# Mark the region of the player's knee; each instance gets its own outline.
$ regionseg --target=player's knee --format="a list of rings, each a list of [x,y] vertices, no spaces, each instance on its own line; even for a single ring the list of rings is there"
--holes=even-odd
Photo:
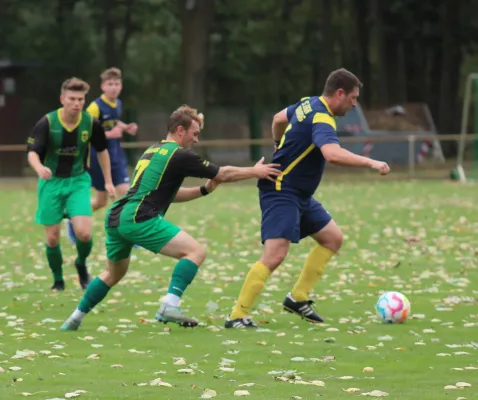
[[[189,259],[199,266],[203,263],[206,257],[206,251],[204,247],[197,242],[194,243],[194,244],[189,247],[189,249],[185,250],[183,257]]]
[[[91,236],[91,231],[88,229],[86,229],[82,228],[75,232],[77,239],[82,242],[88,242],[91,240],[92,234]]]
[[[106,268],[100,275],[100,279],[104,281],[109,287],[113,287],[126,275],[128,268],[128,263],[121,263],[108,261],[108,264]]]
[[[266,244],[266,247],[263,256],[261,260],[268,268],[273,270],[279,266],[285,259],[287,255],[289,246],[288,247],[288,243],[276,243],[272,246]]]
[[[95,200],[95,209],[98,209],[103,208],[107,206],[107,198],[99,197],[98,196]]]
[[[321,245],[335,252],[339,251],[343,243],[343,234],[341,230],[337,227],[337,228],[330,232],[329,233],[327,237],[323,239]]]
[[[55,247],[59,245],[60,241],[60,233],[59,231],[57,232],[51,232],[47,233],[46,238],[46,244],[50,247]]]
[[[191,256],[194,262],[199,266],[203,263],[206,257],[206,251],[204,247],[198,243],[194,248],[192,251],[192,252]]]
[[[266,257],[264,257],[264,259],[263,263],[268,267],[274,269],[278,267],[285,259],[287,255],[287,252],[279,252],[275,254],[270,254]]]

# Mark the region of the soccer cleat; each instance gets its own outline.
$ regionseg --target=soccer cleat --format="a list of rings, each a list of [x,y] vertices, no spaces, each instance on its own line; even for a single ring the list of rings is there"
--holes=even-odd
[[[296,301],[291,297],[290,292],[286,297],[283,302],[283,306],[285,310],[291,313],[294,313],[300,316],[310,322],[319,323],[325,322],[315,311],[312,307],[313,302],[312,300],[302,301]]]
[[[183,327],[194,327],[198,325],[197,321],[184,315],[183,311],[178,307],[172,306],[166,303],[162,303],[160,307],[157,312],[155,317],[158,322],[168,323],[169,322],[176,323]]]
[[[251,328],[257,328],[257,325],[248,317],[238,318],[230,321],[229,316],[228,316],[225,322],[225,328],[234,328],[238,329]]]
[[[74,231],[73,225],[70,220],[66,220],[67,227],[67,231],[68,237],[72,244],[76,244],[76,239],[77,241],[76,235]]]
[[[81,322],[74,319],[67,319],[60,328],[61,331],[77,331],[81,323]]]
[[[77,261],[75,261],[75,266],[77,270],[79,279],[80,285],[82,289],[86,289],[91,280],[91,277],[87,270],[86,264],[85,266],[81,264]]]
[[[53,285],[51,286],[51,290],[60,291],[64,291],[65,289],[65,283],[62,279],[61,281],[55,281]]]

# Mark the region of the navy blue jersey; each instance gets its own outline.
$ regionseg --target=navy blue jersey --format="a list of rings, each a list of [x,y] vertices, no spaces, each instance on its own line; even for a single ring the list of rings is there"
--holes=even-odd
[[[336,124],[331,110],[323,97],[314,96],[304,98],[295,104],[287,107],[287,118],[289,122],[277,150],[273,156],[272,163],[279,163],[283,172],[277,179],[275,183],[264,179],[258,180],[258,187],[263,190],[287,191],[303,196],[313,195],[321,181],[325,166],[325,160],[320,149],[324,144],[338,144],[339,142],[336,132]]]
[[[92,116],[100,121],[105,131],[109,131],[114,128],[117,123],[120,119],[122,108],[122,103],[120,99],[116,99],[115,103],[105,97],[105,95],[102,95],[96,99],[88,106],[87,111]],[[110,157],[112,167],[120,164],[125,156],[120,143],[120,139],[108,139],[108,150]]]

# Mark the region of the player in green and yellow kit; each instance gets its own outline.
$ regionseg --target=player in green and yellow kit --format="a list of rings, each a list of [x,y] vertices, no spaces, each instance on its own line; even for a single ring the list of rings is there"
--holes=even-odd
[[[85,290],[90,280],[86,265],[86,260],[92,249],[91,229],[92,225],[92,211],[90,201],[91,178],[87,171],[90,144],[96,149],[106,182],[106,189],[110,196],[114,197],[114,188],[112,183],[107,143],[104,130],[100,123],[83,110],[85,98],[90,86],[85,82],[75,77],[65,81],[62,86],[60,99],[63,107],[49,113],[37,122],[28,139],[28,160],[30,165],[38,175],[38,206],[36,216],[36,222],[45,226],[46,236],[46,256],[54,278],[53,290],[64,290],[65,286],[63,278],[63,260],[60,245],[60,224],[66,211],[73,224],[78,240],[76,244],[78,256],[75,262],[81,287]]]
[[[126,195],[114,203],[108,211],[105,223],[106,232],[107,268],[89,286],[77,308],[62,326],[60,330],[77,330],[84,316],[106,296],[109,290],[123,278],[129,267],[131,249],[135,243],[154,253],[159,253],[179,260],[174,269],[167,294],[156,315],[156,320],[164,322],[173,322],[186,327],[197,326],[197,321],[184,315],[179,306],[180,298],[194,278],[206,255],[205,250],[194,238],[164,218],[166,212],[172,202],[185,202],[205,196],[214,190],[218,183],[237,181],[257,177],[272,179],[280,173],[276,164],[263,165],[263,159],[253,167],[243,168],[228,166],[221,168],[201,158],[189,150],[197,142],[203,120],[196,110],[183,105],[169,117],[167,139],[148,148],[137,164],[132,180],[132,184]],[[192,188],[181,187],[185,177],[209,178],[204,186]]]

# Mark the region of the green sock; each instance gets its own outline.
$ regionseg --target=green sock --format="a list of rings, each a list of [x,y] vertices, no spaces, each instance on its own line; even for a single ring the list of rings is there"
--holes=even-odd
[[[198,270],[198,267],[195,263],[188,259],[183,258],[179,260],[174,269],[172,275],[171,281],[167,292],[181,297],[190,283],[192,282]]]
[[[85,265],[86,263],[86,259],[90,254],[93,246],[93,242],[91,238],[88,242],[83,242],[79,240],[76,241],[77,253],[78,253],[77,262],[77,263],[81,265]]]
[[[50,247],[46,244],[46,254],[49,266],[52,272],[55,281],[63,281],[63,276],[62,265],[63,261],[62,256],[60,245],[54,247]]]
[[[102,280],[98,276],[92,281],[90,282],[85,293],[78,306],[78,309],[82,312],[86,313],[90,312],[93,308],[105,298],[110,289],[110,287]]]

